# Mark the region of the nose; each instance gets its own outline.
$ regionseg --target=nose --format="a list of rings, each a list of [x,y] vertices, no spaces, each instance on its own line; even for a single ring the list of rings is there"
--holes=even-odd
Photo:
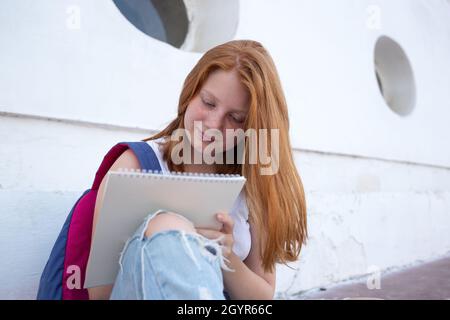
[[[210,115],[206,121],[205,120],[205,125],[207,129],[216,129],[220,131],[221,132],[223,132],[225,120],[225,115],[218,112],[217,113]]]

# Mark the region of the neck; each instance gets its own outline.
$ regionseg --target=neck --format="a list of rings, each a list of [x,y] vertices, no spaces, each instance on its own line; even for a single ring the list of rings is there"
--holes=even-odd
[[[216,173],[216,169],[214,165],[200,164],[184,164],[184,172],[199,173]]]

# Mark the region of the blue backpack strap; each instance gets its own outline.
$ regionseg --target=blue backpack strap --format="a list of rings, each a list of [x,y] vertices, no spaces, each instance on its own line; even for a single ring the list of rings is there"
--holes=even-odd
[[[157,156],[152,148],[147,142],[140,141],[138,142],[122,142],[130,147],[138,159],[141,167],[141,169],[148,170],[156,170],[161,171],[161,167],[158,160]]]

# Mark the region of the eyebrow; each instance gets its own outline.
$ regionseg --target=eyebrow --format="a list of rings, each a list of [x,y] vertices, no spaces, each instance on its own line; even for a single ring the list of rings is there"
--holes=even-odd
[[[209,91],[205,89],[200,90],[202,91],[209,95],[215,100],[218,102],[220,102],[220,99],[219,99],[213,94]],[[244,114],[247,114],[247,112],[243,110],[242,110],[235,109],[231,111]]]
[[[216,97],[209,91],[205,89],[200,90],[211,96],[213,99],[218,101],[219,102],[221,101]]]

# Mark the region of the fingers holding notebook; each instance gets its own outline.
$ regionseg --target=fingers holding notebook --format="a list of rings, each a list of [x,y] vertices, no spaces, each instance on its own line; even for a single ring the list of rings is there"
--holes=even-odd
[[[197,232],[207,238],[213,240],[219,239],[218,241],[221,245],[223,254],[227,259],[231,255],[234,242],[233,232],[234,226],[234,221],[231,217],[227,212],[219,212],[216,216],[217,220],[222,223],[222,227],[220,231],[215,230],[211,229],[201,228],[196,228]]]

